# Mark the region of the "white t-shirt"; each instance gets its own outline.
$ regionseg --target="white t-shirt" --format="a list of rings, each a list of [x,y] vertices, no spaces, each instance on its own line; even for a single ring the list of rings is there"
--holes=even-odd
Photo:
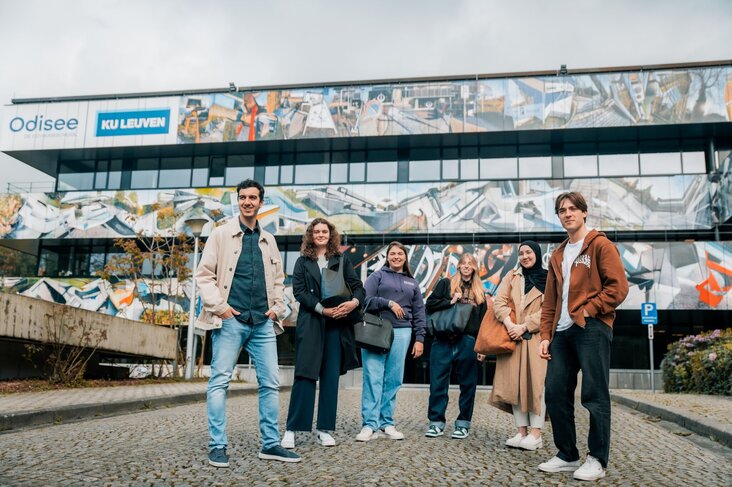
[[[573,321],[569,313],[568,308],[570,277],[572,268],[572,264],[579,254],[585,239],[583,239],[575,243],[569,243],[565,246],[562,263],[562,272],[563,280],[561,313],[556,330],[558,332],[563,331],[569,328],[573,325]]]

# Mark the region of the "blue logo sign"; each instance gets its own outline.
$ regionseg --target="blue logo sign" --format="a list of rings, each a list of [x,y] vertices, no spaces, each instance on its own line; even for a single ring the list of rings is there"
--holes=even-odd
[[[652,302],[646,302],[641,304],[641,317],[643,325],[654,325],[658,324],[658,316],[657,312],[656,303]]]
[[[170,108],[165,109],[160,109],[125,111],[99,112],[97,116],[96,135],[98,137],[135,135],[168,134],[170,123]]]

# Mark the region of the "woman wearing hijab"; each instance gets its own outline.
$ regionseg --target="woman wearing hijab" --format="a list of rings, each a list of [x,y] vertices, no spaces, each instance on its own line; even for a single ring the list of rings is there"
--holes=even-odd
[[[520,244],[518,254],[519,266],[504,277],[494,299],[494,310],[497,320],[504,324],[509,336],[518,342],[514,351],[510,354],[498,355],[492,392],[489,400],[494,406],[513,414],[517,431],[516,435],[506,441],[507,446],[529,450],[536,450],[543,446],[541,433],[545,416],[544,387],[547,365],[547,361],[540,358],[538,351],[540,339],[538,334],[547,272],[542,266],[542,255],[540,247],[536,242],[527,240]],[[511,311],[515,311],[515,323],[511,317]]]

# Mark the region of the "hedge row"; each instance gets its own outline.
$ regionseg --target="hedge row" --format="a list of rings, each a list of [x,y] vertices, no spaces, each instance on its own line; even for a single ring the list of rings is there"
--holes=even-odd
[[[686,337],[668,346],[668,352],[663,361],[662,367],[664,382],[664,391],[669,392],[688,392],[704,394],[725,395],[732,396],[732,329],[728,328]]]

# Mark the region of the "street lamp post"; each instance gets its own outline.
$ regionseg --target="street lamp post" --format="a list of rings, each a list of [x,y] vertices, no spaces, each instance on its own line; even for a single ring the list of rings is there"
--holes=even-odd
[[[194,330],[196,302],[197,298],[196,293],[196,281],[194,276],[198,263],[198,256],[199,238],[202,232],[204,226],[208,221],[208,219],[191,217],[185,221],[194,237],[193,271],[191,275],[192,289],[190,300],[189,317],[189,321],[187,334],[186,355],[185,380],[193,379],[195,351],[196,347]]]

